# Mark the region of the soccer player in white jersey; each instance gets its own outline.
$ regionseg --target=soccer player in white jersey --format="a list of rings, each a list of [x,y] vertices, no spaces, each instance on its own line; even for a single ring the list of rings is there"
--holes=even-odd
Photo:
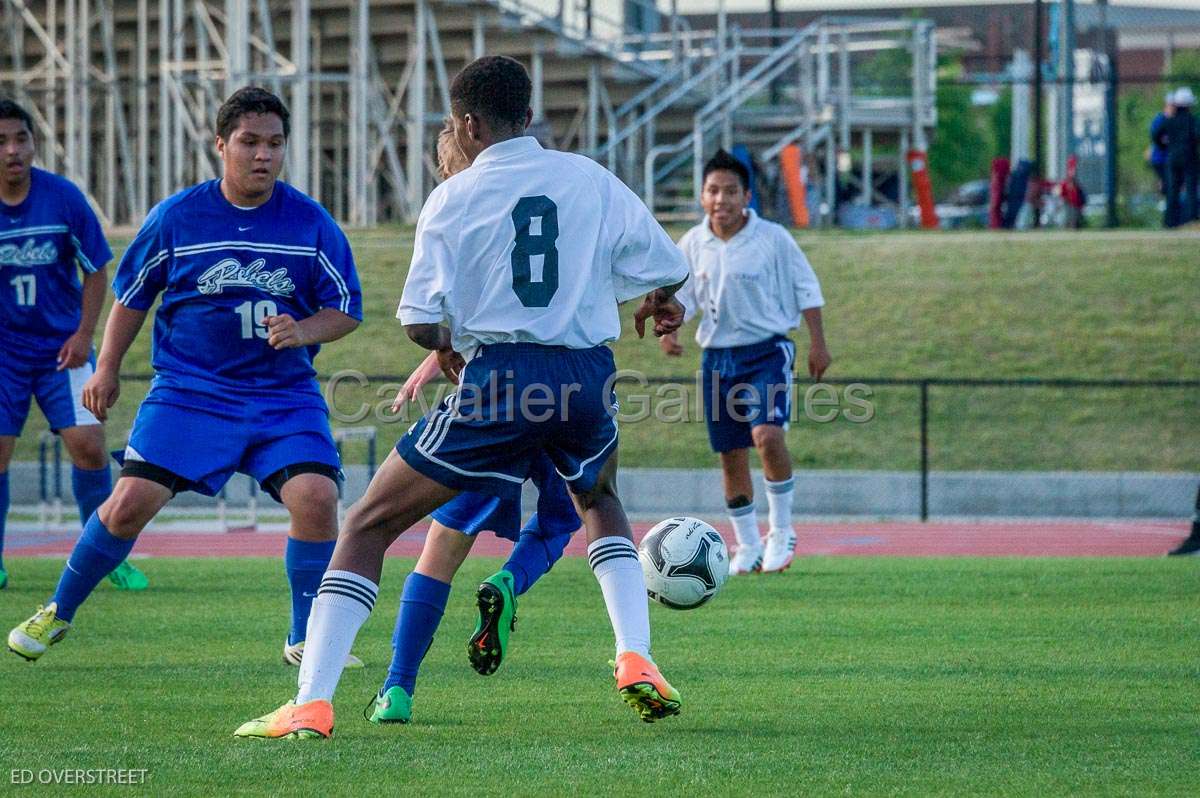
[[[792,562],[796,539],[792,524],[793,470],[784,435],[789,425],[795,347],[787,334],[804,319],[810,335],[808,374],[819,380],[832,361],[823,334],[821,311],[824,301],[816,275],[792,236],[781,226],[758,217],[750,207],[749,172],[741,162],[721,150],[704,166],[701,203],[706,215],[702,223],[689,230],[679,241],[694,276],[679,294],[690,315],[703,312],[695,340],[703,348],[702,367],[705,408],[711,447],[720,456],[728,512],[739,545],[731,562],[731,574],[782,571]],[[748,451],[756,447],[764,470],[769,516],[769,532],[764,545],[760,537],[754,505]],[[683,354],[676,333],[661,337],[661,347],[671,357]]]
[[[453,79],[450,95],[455,135],[472,166],[438,186],[429,196],[418,221],[412,264],[397,314],[411,340],[438,352],[448,367],[460,352],[465,363],[458,392],[404,435],[348,516],[316,599],[295,699],[267,715],[243,724],[234,734],[249,737],[329,737],[333,727],[332,698],[352,641],[374,606],[385,550],[399,535],[431,511],[466,489],[512,497],[543,452],[566,480],[587,531],[589,561],[600,585],[616,637],[616,682],[623,699],[647,722],[679,712],[680,698],[651,660],[648,599],[629,524],[616,493],[615,365],[606,343],[620,335],[618,303],[649,293],[634,317],[640,334],[652,316],[658,336],[679,328],[685,311],[673,295],[689,274],[686,261],[640,200],[612,175],[586,157],[544,150],[525,130],[531,119],[529,78],[521,64],[506,57],[484,57],[469,64]]]

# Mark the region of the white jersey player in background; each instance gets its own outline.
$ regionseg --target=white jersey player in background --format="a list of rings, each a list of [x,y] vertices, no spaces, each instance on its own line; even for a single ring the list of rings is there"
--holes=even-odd
[[[792,465],[785,438],[790,418],[795,345],[787,336],[804,319],[810,335],[808,374],[819,380],[832,361],[824,339],[821,311],[824,302],[817,276],[790,233],[781,226],[758,217],[749,206],[751,194],[747,167],[721,150],[704,166],[701,203],[706,215],[702,223],[689,230],[679,242],[694,276],[679,294],[690,316],[699,310],[703,315],[695,337],[701,348],[704,401],[711,447],[720,455],[728,513],[739,545],[731,562],[731,574],[782,571],[792,563],[796,541],[791,515],[794,490]],[[748,457],[749,447],[757,448],[763,467],[769,511],[769,530],[765,545],[759,536]],[[674,332],[660,339],[666,354],[679,357],[683,351]]]
[[[437,352],[446,372],[461,373],[460,387],[436,412],[413,425],[384,463],[361,501],[351,508],[315,601],[295,700],[237,729],[238,737],[329,737],[333,727],[332,697],[353,640],[374,606],[385,550],[406,529],[465,489],[514,496],[537,457],[548,456],[568,485],[587,532],[589,560],[602,591],[616,638],[616,682],[622,697],[647,722],[679,712],[680,696],[651,662],[648,601],[630,527],[616,492],[615,363],[606,344],[620,336],[619,303],[648,294],[635,316],[639,335],[650,317],[659,336],[679,329],[685,311],[673,295],[689,276],[685,259],[639,199],[605,169],[585,157],[545,150],[525,132],[531,119],[529,78],[521,64],[506,57],[484,57],[466,66],[451,83],[451,102],[455,136],[472,166],[435,188],[419,217],[411,268],[397,314],[413,342]]]

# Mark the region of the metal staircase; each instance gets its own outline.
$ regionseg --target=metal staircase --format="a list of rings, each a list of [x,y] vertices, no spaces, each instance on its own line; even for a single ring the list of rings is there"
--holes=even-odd
[[[219,167],[212,146],[215,111],[226,94],[246,83],[264,84],[283,96],[294,113],[286,179],[317,197],[343,222],[362,227],[390,219],[413,219],[434,182],[431,144],[448,109],[449,77],[478,54],[503,52],[526,63],[534,83],[535,132],[551,146],[586,153],[608,166],[663,214],[695,216],[699,163],[719,144],[745,143],[769,169],[782,146],[793,141],[824,160],[814,161],[829,184],[850,179],[840,167],[855,140],[868,151],[873,136],[879,160],[898,147],[921,143],[933,120],[934,38],[928,23],[825,19],[801,31],[692,31],[682,18],[661,13],[657,31],[629,34],[623,21],[589,11],[581,0],[0,0],[0,23],[8,34],[0,45],[0,94],[10,94],[34,110],[44,164],[83,185],[109,224],[136,224],[155,202],[186,185],[215,175]],[[899,48],[910,54],[913,78],[900,97],[874,96],[854,82],[857,71],[873,57]]]

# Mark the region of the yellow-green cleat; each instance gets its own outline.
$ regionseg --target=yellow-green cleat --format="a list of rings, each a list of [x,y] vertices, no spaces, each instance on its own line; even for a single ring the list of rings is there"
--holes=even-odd
[[[47,606],[38,608],[37,612],[27,620],[10,631],[7,638],[7,643],[9,650],[31,662],[41,657],[50,646],[62,640],[71,627],[69,622],[56,618],[57,604],[52,602]]]
[[[127,560],[123,560],[106,578],[119,590],[132,591],[141,591],[148,588],[148,579],[145,574],[138,569]]]
[[[410,723],[411,716],[412,699],[403,688],[397,685],[390,688],[375,697],[373,704],[373,711],[367,719],[371,722],[377,724]]]

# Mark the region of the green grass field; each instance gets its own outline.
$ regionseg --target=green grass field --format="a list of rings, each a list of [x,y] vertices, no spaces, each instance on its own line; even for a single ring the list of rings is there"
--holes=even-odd
[[[734,579],[713,603],[688,614],[653,608],[656,659],[685,696],[683,715],[652,725],[642,724],[617,698],[608,669],[611,637],[598,589],[582,558],[567,558],[522,600],[510,659],[494,677],[478,677],[465,662],[464,644],[473,624],[471,586],[497,566],[496,560],[470,559],[461,574],[418,686],[412,726],[376,728],[361,713],[386,668],[396,596],[411,560],[389,560],[378,607],[355,646],[369,669],[346,674],[336,702],[338,726],[333,741],[268,743],[231,738],[238,723],[275,707],[294,691],[295,672],[278,662],[288,603],[281,564],[271,559],[148,561],[153,592],[131,596],[103,586],[80,612],[73,634],[34,665],[6,653],[0,662],[0,765],[5,786],[14,768],[146,768],[146,786],[78,789],[70,794],[225,795],[339,794],[588,795],[866,794],[1107,795],[1194,795],[1200,734],[1200,632],[1194,563],[1143,559],[965,559],[805,558],[783,576]],[[42,599],[61,567],[57,559],[10,561],[16,586],[0,594],[0,617],[15,623]],[[48,794],[35,786],[11,794]]]
[[[1195,267],[1200,240],[1166,234],[1127,233],[1037,234],[858,234],[805,232],[797,235],[824,284],[827,336],[835,361],[830,378],[1014,377],[1161,379],[1200,379],[1200,286]],[[1089,391],[937,388],[931,393],[931,466],[944,470],[1013,469],[1200,471],[1200,394],[1194,390]],[[407,341],[393,316],[411,253],[412,229],[393,228],[351,235],[365,288],[366,322],[356,333],[325,348],[317,364],[323,375],[354,368],[367,374],[406,375],[425,354]],[[868,423],[797,421],[788,438],[797,466],[809,468],[915,469],[918,461],[918,394],[916,388],[873,386],[874,418]],[[672,467],[714,466],[702,420],[692,413],[690,422],[666,424],[653,420],[622,423],[623,462]],[[619,366],[655,377],[695,375],[699,353],[693,343],[682,360],[667,360],[651,341],[638,341],[630,330],[615,347]],[[340,390],[334,400],[344,412],[390,400],[395,388],[378,379],[365,389]],[[113,417],[110,437],[123,440],[146,385],[129,381]],[[126,362],[127,373],[149,373],[149,330],[143,331]],[[391,441],[406,429],[410,421],[368,419]],[[36,435],[28,434],[19,444],[17,459],[36,458]],[[45,427],[36,411],[28,433]],[[626,389],[624,406],[636,406]]]

